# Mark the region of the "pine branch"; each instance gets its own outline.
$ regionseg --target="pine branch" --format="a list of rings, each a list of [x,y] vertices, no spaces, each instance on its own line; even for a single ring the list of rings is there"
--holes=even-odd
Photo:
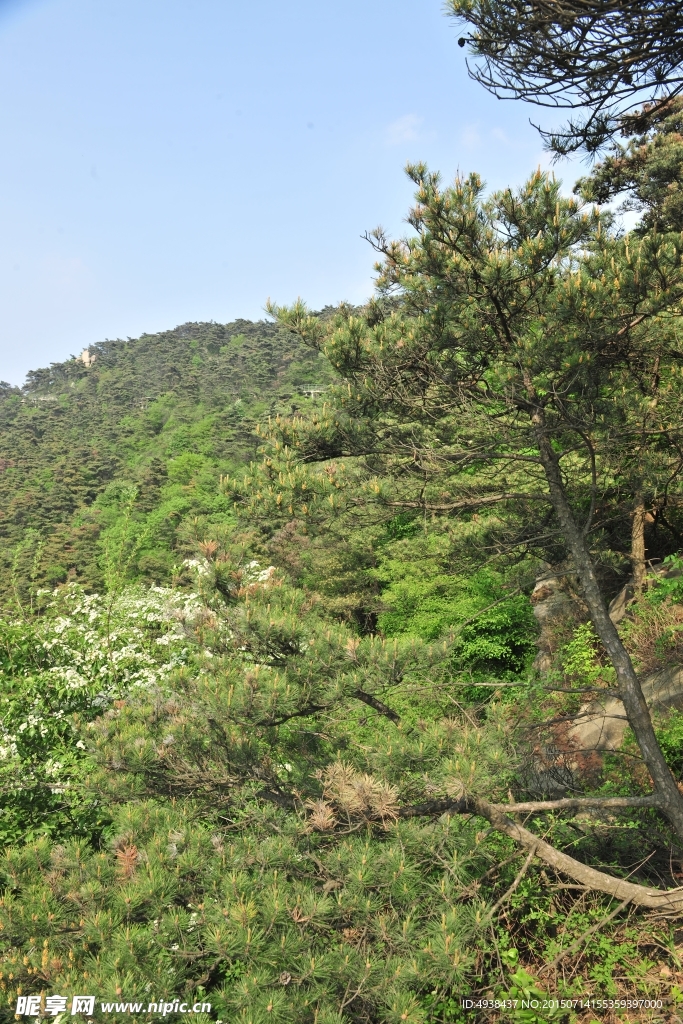
[[[398,817],[405,818],[450,814],[474,814],[485,819],[497,830],[507,835],[552,867],[590,889],[600,891],[634,904],[656,909],[672,915],[683,912],[683,887],[667,890],[645,887],[607,874],[590,867],[556,849],[512,819],[509,815],[518,812],[541,812],[553,810],[566,810],[658,807],[655,794],[643,797],[589,798],[570,798],[558,800],[504,805],[494,804],[477,797],[464,796],[457,800],[436,800],[398,809]]]

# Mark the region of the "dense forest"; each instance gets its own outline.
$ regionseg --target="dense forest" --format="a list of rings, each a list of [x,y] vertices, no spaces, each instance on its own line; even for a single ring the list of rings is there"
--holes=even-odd
[[[7,1021],[34,995],[47,1016],[69,1013],[73,996],[97,997],[86,1017],[119,1020],[164,1015],[245,1024],[456,1024],[468,1020],[552,1021],[673,1020],[683,998],[681,914],[683,865],[683,451],[681,447],[683,244],[679,183],[683,154],[682,107],[675,103],[656,127],[615,147],[568,195],[551,174],[534,173],[520,189],[489,193],[475,174],[447,184],[421,164],[408,168],[416,190],[406,239],[369,235],[378,260],[375,296],[362,308],[270,305],[271,323],[187,324],[167,333],[93,345],[84,355],[30,374],[24,389],[4,387],[0,400],[2,580],[0,790],[0,1012]],[[628,233],[600,203],[624,193],[640,219]]]
[[[224,522],[232,507],[218,492],[219,476],[255,457],[254,424],[306,400],[311,388],[323,387],[329,375],[322,360],[301,344],[283,344],[281,331],[274,324],[239,321],[229,325],[187,324],[165,334],[95,344],[81,357],[30,373],[23,389],[4,386],[0,397],[1,493],[0,533],[4,560],[2,592],[6,597],[15,578],[23,601],[29,584],[48,585],[74,580],[92,588],[102,586],[101,547],[108,528],[116,522],[123,495],[135,489],[136,520],[145,520],[145,538],[135,556],[135,569],[149,581],[168,582],[183,549],[183,526],[198,516],[209,522]]]

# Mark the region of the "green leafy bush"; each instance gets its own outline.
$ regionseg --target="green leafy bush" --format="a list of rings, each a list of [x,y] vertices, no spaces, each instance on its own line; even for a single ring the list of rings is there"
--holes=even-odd
[[[518,588],[493,569],[481,569],[467,576],[449,571],[450,542],[447,538],[432,532],[400,539],[383,547],[378,568],[370,572],[382,583],[381,600],[385,608],[378,617],[378,626],[388,636],[418,636],[426,640],[452,636],[453,664],[456,672],[467,675],[473,682],[491,679],[509,680],[516,677],[528,667],[536,652],[535,641],[537,629],[527,596],[518,592]],[[505,598],[506,588],[511,594]]]

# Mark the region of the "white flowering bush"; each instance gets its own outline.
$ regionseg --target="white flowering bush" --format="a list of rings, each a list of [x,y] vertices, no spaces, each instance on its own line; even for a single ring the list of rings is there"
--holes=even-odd
[[[103,825],[101,809],[92,793],[86,795],[82,783],[92,767],[86,747],[84,726],[116,701],[124,699],[134,688],[162,688],[169,674],[186,661],[192,642],[192,628],[201,608],[199,596],[158,587],[125,589],[114,597],[86,593],[75,584],[57,589],[51,596],[45,614],[39,619],[0,622],[0,839],[7,841],[42,833],[89,833]]]

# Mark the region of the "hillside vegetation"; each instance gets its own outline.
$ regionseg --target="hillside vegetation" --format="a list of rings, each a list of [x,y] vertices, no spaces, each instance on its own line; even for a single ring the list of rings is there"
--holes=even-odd
[[[104,341],[90,347],[91,365],[77,358],[29,373],[23,389],[4,386],[0,395],[0,537],[3,563],[0,597],[8,601],[13,574],[23,601],[27,599],[31,579],[35,587],[77,580],[90,588],[103,586],[103,536],[117,519],[119,506],[135,487],[135,516],[141,539],[130,571],[152,581],[167,582],[182,559],[184,528],[195,517],[221,523],[230,517],[231,505],[218,492],[218,478],[256,455],[255,424],[272,413],[307,401],[302,389],[323,384],[329,376],[325,361],[270,323],[239,321],[232,324],[187,324],[167,332],[124,341]]]
[[[675,1020],[683,998],[683,687],[680,674],[683,611],[682,366],[683,240],[677,206],[650,189],[661,213],[627,234],[591,203],[565,195],[552,176],[537,172],[519,189],[488,193],[476,174],[448,185],[422,165],[408,168],[417,192],[406,239],[370,236],[378,256],[376,293],[363,308],[269,307],[274,324],[186,325],[164,334],[92,346],[95,362],[69,361],[31,375],[24,390],[6,388],[1,402],[3,574],[0,655],[0,1018],[10,1021],[21,996],[96,996],[95,1019],[130,1021],[160,1014],[147,1005],[173,999],[164,1016],[184,1019],[174,1000],[196,1006],[196,1024],[460,1024],[474,1020],[535,1024]],[[620,160],[672,159],[683,150],[680,107],[654,134],[620,153]],[[571,731],[605,705],[623,726],[619,746],[578,742]],[[644,701],[643,678],[679,679],[673,701]],[[578,186],[586,196],[609,175],[604,164]],[[606,606],[620,594],[623,615],[615,623]]]

